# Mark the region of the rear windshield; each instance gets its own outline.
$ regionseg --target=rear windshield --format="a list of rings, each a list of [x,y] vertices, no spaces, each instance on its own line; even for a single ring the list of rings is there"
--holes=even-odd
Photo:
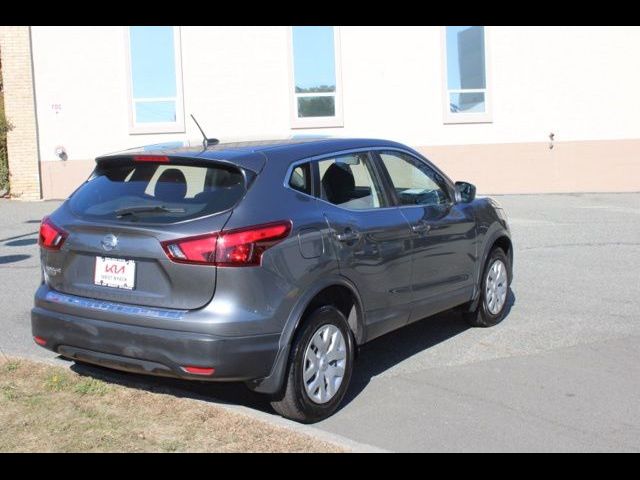
[[[220,164],[203,166],[190,165],[145,163],[141,164],[114,165],[99,166],[90,179],[75,192],[69,200],[72,211],[80,216],[94,219],[152,223],[170,223],[191,219],[216,213],[232,208],[243,197],[245,190],[245,180],[240,170]]]

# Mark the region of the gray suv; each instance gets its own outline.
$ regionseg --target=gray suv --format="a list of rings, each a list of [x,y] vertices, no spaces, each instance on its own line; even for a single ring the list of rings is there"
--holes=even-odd
[[[32,311],[33,340],[63,357],[126,371],[199,380],[244,382],[250,389],[269,395],[274,409],[283,416],[303,422],[316,422],[334,413],[348,389],[357,347],[390,331],[445,310],[457,307],[473,326],[491,327],[504,317],[512,274],[513,250],[505,214],[494,200],[476,197],[473,184],[453,181],[416,151],[396,142],[366,139],[291,139],[271,142],[250,142],[191,148],[129,151],[97,158],[94,173],[56,211],[42,221],[40,231],[42,278]]]

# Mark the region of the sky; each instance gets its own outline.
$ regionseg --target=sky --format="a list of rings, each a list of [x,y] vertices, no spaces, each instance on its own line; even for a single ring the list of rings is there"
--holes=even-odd
[[[303,88],[316,87],[322,85],[335,85],[335,58],[333,26],[304,26],[302,27],[293,27],[294,73],[296,86]]]
[[[131,63],[134,99],[158,97],[176,97],[175,56],[173,34],[173,26],[135,26],[130,28]],[[136,118],[137,123],[156,122],[170,122],[175,121],[175,101],[153,102],[136,102],[135,106]]]
[[[449,89],[461,89],[458,48],[458,33],[471,28],[484,28],[482,27],[460,26],[446,26],[446,38],[447,46],[446,50],[447,54],[447,81]]]

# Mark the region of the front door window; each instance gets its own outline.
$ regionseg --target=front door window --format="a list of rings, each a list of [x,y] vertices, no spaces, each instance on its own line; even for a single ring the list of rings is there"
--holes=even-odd
[[[440,206],[449,204],[451,200],[444,184],[444,179],[425,164],[407,154],[399,152],[382,152],[380,156],[393,184],[400,205]]]

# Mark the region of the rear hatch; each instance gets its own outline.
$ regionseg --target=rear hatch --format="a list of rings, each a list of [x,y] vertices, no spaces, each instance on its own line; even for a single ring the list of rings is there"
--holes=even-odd
[[[231,214],[232,209],[244,196],[255,173],[228,163],[197,159],[153,156],[121,156],[99,161],[93,175],[48,219],[53,229],[59,229],[65,237],[60,249],[41,248],[46,281],[51,288],[60,292],[96,299],[156,307],[187,309],[198,309],[211,301],[215,290],[216,266],[179,263],[170,261],[160,242],[221,231]]]

